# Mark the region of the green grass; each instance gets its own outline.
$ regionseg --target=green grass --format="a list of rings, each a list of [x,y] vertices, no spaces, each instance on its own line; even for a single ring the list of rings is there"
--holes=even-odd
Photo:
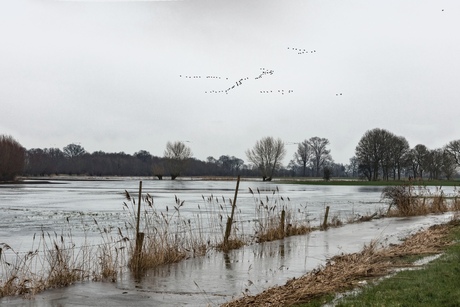
[[[401,185],[411,183],[415,186],[460,186],[460,180],[433,180],[413,181],[409,182],[408,180],[395,180],[385,181],[381,180],[377,181],[371,181],[355,179],[356,180],[342,179],[333,179],[329,181],[321,180],[310,180],[306,179],[296,180],[289,180],[281,179],[276,183],[294,184],[317,185],[326,185],[349,186],[388,186]]]
[[[376,285],[367,287],[359,294],[355,296],[348,297],[336,305],[341,307],[378,306],[460,306],[460,227],[456,227],[452,235],[455,239],[457,243],[447,249],[444,255],[428,264],[424,268],[419,270],[405,271],[400,272],[394,276],[384,280]]]
[[[364,287],[356,294],[347,296],[337,302],[334,306],[339,307],[359,307],[380,306],[378,307],[397,306],[410,307],[415,306],[420,307],[445,306],[449,307],[460,306],[460,223],[451,230],[450,237],[456,243],[447,248],[442,256],[417,270],[410,270],[402,271],[388,278],[386,278],[376,283],[369,282],[369,286]],[[317,307],[322,306],[327,303],[331,303],[334,298],[330,294],[314,299],[308,303],[295,305],[297,307]],[[402,265],[421,259],[422,255],[410,255],[399,259]]]

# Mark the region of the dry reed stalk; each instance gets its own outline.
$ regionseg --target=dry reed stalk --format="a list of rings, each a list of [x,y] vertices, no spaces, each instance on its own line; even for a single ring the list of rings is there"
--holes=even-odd
[[[37,293],[51,288],[64,287],[85,280],[106,280],[115,281],[119,270],[123,267],[124,256],[123,250],[125,245],[124,241],[114,241],[107,229],[100,230],[105,236],[102,244],[91,246],[85,241],[83,245],[77,247],[73,240],[70,228],[62,231],[61,236],[56,233],[51,235],[43,230],[39,236],[34,236],[32,250],[26,253],[15,252],[9,245],[1,243],[0,248],[3,252],[0,256],[0,297],[20,295],[26,297],[31,297]],[[36,237],[39,243],[35,244]],[[4,254],[6,249],[9,255]]]
[[[400,186],[393,186],[385,187],[382,193],[382,199],[386,199],[389,200],[389,208],[386,216],[394,217],[401,216],[412,216],[443,213],[447,211],[459,211],[460,205],[457,197],[446,198],[441,187],[436,187],[434,192],[432,192],[425,186],[421,186],[415,187],[411,185],[404,185]],[[458,193],[456,189],[455,189],[454,193]]]
[[[171,210],[166,205],[166,211],[159,211],[154,205],[153,197],[147,193],[142,199],[142,211],[140,223],[140,227],[145,235],[140,255],[136,256],[134,243],[132,241],[129,248],[130,258],[128,262],[128,267],[133,271],[137,273],[165,264],[177,262],[187,258],[201,256],[205,254],[210,246],[210,239],[206,240],[203,231],[201,217],[193,221],[181,215],[181,209],[185,203],[175,196],[175,204]],[[127,230],[133,233],[136,222],[136,212],[134,199],[126,191],[127,199],[131,201],[131,206],[124,204],[131,216],[131,220],[127,225]],[[221,204],[220,208],[225,208]]]
[[[329,260],[324,267],[319,268],[299,278],[290,280],[284,286],[270,288],[255,296],[247,296],[221,305],[226,307],[253,306],[290,306],[296,304],[304,303],[321,296],[351,289],[357,286],[359,281],[389,274],[395,266],[392,260],[398,259],[402,256],[418,254],[435,254],[441,252],[443,248],[451,244],[447,237],[450,227],[459,224],[458,220],[448,224],[433,226],[426,230],[409,237],[401,244],[381,249],[377,249],[375,241],[358,253],[336,256]]]

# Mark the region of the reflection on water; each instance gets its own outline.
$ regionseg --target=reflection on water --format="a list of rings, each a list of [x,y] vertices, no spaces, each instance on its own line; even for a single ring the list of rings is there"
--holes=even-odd
[[[359,186],[357,190],[358,192],[363,193],[370,193],[368,192],[377,193],[381,193],[384,187],[382,186]]]

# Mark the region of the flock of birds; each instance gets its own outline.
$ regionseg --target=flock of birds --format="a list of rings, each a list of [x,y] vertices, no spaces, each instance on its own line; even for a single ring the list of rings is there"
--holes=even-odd
[[[242,85],[246,81],[250,79],[250,77],[243,77],[232,83],[232,85],[225,89],[215,90],[216,89],[205,91],[205,94],[227,94],[231,91]],[[199,75],[181,75],[183,74],[179,75],[180,78],[191,79],[212,79],[223,80],[221,79],[227,80],[230,78],[226,77],[217,76],[209,75],[205,76]],[[262,78],[267,75],[273,75],[275,70],[271,70],[261,67],[259,74],[253,79],[258,80]]]
[[[217,89],[207,90],[203,93],[208,94],[230,94],[228,93],[242,86],[249,80],[252,78],[247,77],[243,77],[233,82],[231,85],[224,89]],[[223,80],[227,81],[230,78],[214,75],[182,75],[182,74],[178,77],[186,79],[206,79]],[[294,90],[290,89],[286,90],[282,89],[276,90],[260,90],[259,93],[262,94],[278,94],[282,95],[294,93]],[[270,76],[274,74],[274,70],[261,67],[258,75],[257,75],[252,79],[256,80],[260,80],[266,76]],[[316,50],[309,50],[302,48],[291,47],[287,47],[287,49],[296,52],[300,54],[316,53]],[[335,95],[342,95],[342,93]]]
[[[303,54],[316,53],[316,50],[311,50],[309,51],[306,49],[299,48],[287,47],[287,49],[295,52],[300,55]]]
[[[209,76],[193,75],[195,76],[187,75],[179,75],[179,77],[183,77],[187,79],[199,79],[203,78],[210,79],[224,79],[223,77],[217,76]],[[228,77],[225,77],[226,80],[228,80]]]
[[[276,91],[275,89],[275,91],[271,90],[260,91],[261,94],[275,94],[279,93],[279,94],[283,95],[285,94],[285,90],[283,89],[279,90]],[[295,92],[292,90],[286,90],[286,94],[289,94]]]

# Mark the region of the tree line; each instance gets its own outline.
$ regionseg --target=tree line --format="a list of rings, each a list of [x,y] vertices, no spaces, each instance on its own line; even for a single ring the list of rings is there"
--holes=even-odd
[[[431,179],[451,179],[457,174],[457,170],[460,166],[460,140],[451,141],[441,148],[431,149],[422,144],[418,144],[411,149],[405,137],[396,135],[384,129],[376,128],[367,131],[362,137],[356,147],[355,156],[350,159],[350,166],[356,174],[365,178],[370,181],[383,180],[400,180],[403,175],[408,178]]]
[[[328,180],[332,177],[358,177],[372,181],[379,180],[398,180],[405,178],[451,179],[457,175],[457,170],[460,165],[460,140],[451,141],[442,148],[428,149],[423,143],[410,148],[407,140],[384,129],[377,128],[365,132],[355,149],[355,154],[347,165],[335,163],[332,157],[328,139],[315,136],[297,143],[286,144],[280,139],[269,136],[256,141],[255,145],[246,151],[247,165],[243,159],[223,154],[217,159],[211,156],[204,161],[194,158],[191,148],[181,141],[167,143],[162,157],[151,155],[147,150],[141,150],[131,155],[123,152],[111,153],[100,151],[89,153],[79,144],[70,144],[61,149],[57,148],[39,148],[25,149],[11,136],[0,135],[0,181],[14,180],[18,175],[33,176],[47,176],[60,174],[98,176],[156,176],[159,180],[166,176],[172,179],[182,176],[261,176],[263,180],[270,181],[275,175],[281,177],[316,177]],[[297,149],[286,167],[281,163],[285,157],[287,145],[297,145]]]
[[[241,174],[248,175],[256,175],[249,169],[245,169],[241,163],[235,164],[230,162],[236,158],[223,155],[218,160],[204,161],[193,158],[191,150],[182,142],[168,142],[163,157],[154,156],[145,150],[141,150],[131,155],[123,152],[111,153],[100,151],[89,153],[79,144],[69,144],[61,150],[57,148],[31,149],[26,151],[26,161],[23,174],[30,176],[46,176],[58,174],[95,176],[155,176],[162,180],[165,175],[175,180],[178,176],[207,176],[211,175],[226,176]]]

